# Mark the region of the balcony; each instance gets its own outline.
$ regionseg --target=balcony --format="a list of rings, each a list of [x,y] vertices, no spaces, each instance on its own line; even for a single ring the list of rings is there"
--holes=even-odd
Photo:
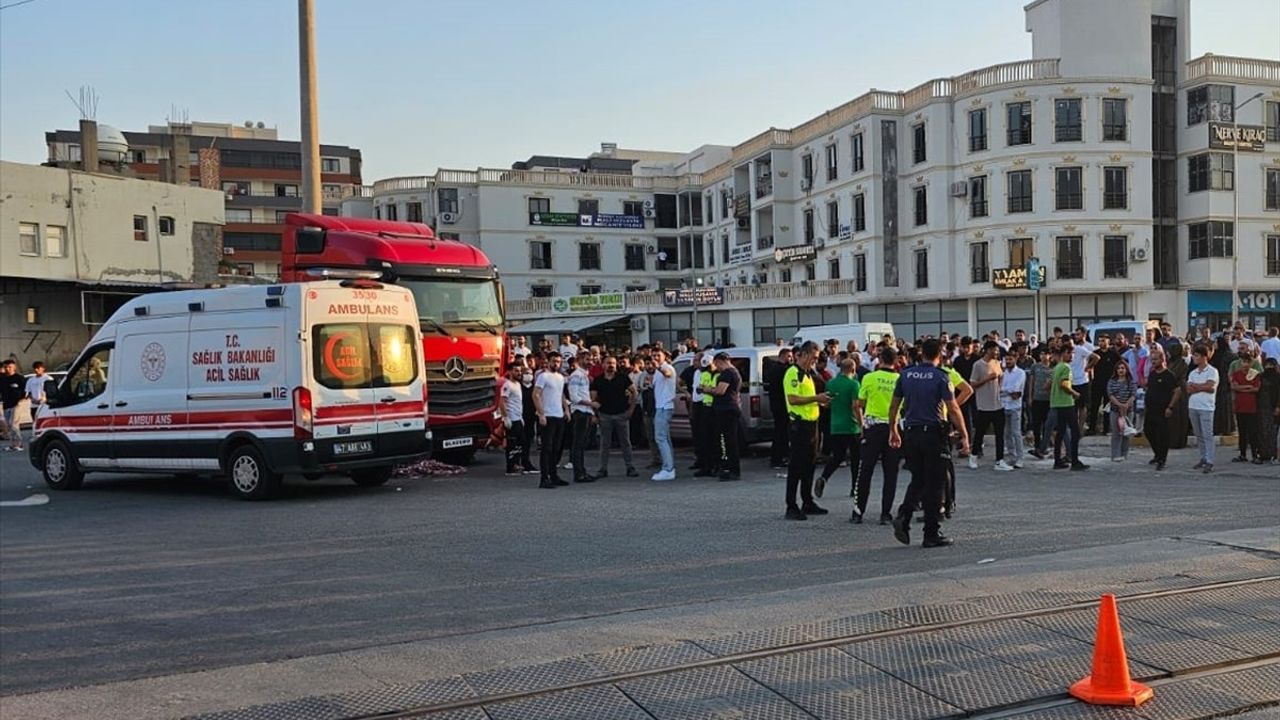
[[[1209,78],[1221,78],[1235,81],[1264,83],[1269,84],[1280,83],[1280,61],[1206,54],[1187,63],[1185,76],[1187,81],[1197,81]]]
[[[768,236],[763,236],[758,238],[756,244],[756,249],[761,251],[773,248],[774,244],[774,236],[770,235]]]
[[[226,204],[227,208],[261,208],[300,211],[302,207],[302,198],[298,196],[254,195],[244,195],[237,194],[228,196]]]
[[[760,199],[769,196],[773,194],[773,185],[770,177],[758,178],[756,182],[755,195],[756,199]]]
[[[772,305],[782,301],[808,301],[819,300],[825,304],[851,301],[854,288],[854,279],[838,279],[755,285],[724,286],[726,307],[742,304]],[[507,301],[506,307],[509,318],[519,320],[529,320],[550,315],[552,298],[529,298]],[[645,291],[626,293],[626,308],[629,313],[642,313],[665,310],[662,291]],[[683,312],[688,311],[687,307],[674,309]],[[514,328],[513,332],[519,335],[519,328]]]

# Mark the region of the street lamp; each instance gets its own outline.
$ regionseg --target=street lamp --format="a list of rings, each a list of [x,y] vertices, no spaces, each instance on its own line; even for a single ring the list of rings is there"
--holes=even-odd
[[[1234,105],[1232,115],[1233,201],[1233,227],[1232,282],[1231,300],[1232,328],[1239,322],[1239,287],[1238,264],[1239,245],[1241,234],[1239,225],[1238,190],[1239,183],[1238,150],[1239,141],[1238,124],[1238,113],[1240,109],[1249,103],[1264,96],[1264,92],[1259,92],[1238,104]]]

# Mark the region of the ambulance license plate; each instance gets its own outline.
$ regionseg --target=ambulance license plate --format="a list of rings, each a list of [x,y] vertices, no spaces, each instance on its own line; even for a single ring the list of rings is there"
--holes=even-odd
[[[461,437],[457,438],[452,438],[441,441],[441,449],[451,449],[471,446],[473,443],[473,438],[469,437]]]
[[[336,456],[344,456],[368,453],[372,453],[372,441],[361,441],[337,443],[333,446],[333,454]]]

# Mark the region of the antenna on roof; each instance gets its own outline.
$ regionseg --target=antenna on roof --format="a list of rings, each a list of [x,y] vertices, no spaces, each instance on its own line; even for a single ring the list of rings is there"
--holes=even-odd
[[[93,87],[88,85],[82,85],[79,90],[79,95],[78,99],[72,96],[69,90],[64,90],[68,98],[78,110],[80,113],[80,118],[86,120],[96,120],[99,97]]]

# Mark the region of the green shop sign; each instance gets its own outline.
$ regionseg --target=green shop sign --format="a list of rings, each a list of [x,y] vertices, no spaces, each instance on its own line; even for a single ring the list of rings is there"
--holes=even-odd
[[[625,312],[625,294],[620,292],[583,295],[563,296],[552,298],[551,309],[554,314],[568,314],[606,312]]]

